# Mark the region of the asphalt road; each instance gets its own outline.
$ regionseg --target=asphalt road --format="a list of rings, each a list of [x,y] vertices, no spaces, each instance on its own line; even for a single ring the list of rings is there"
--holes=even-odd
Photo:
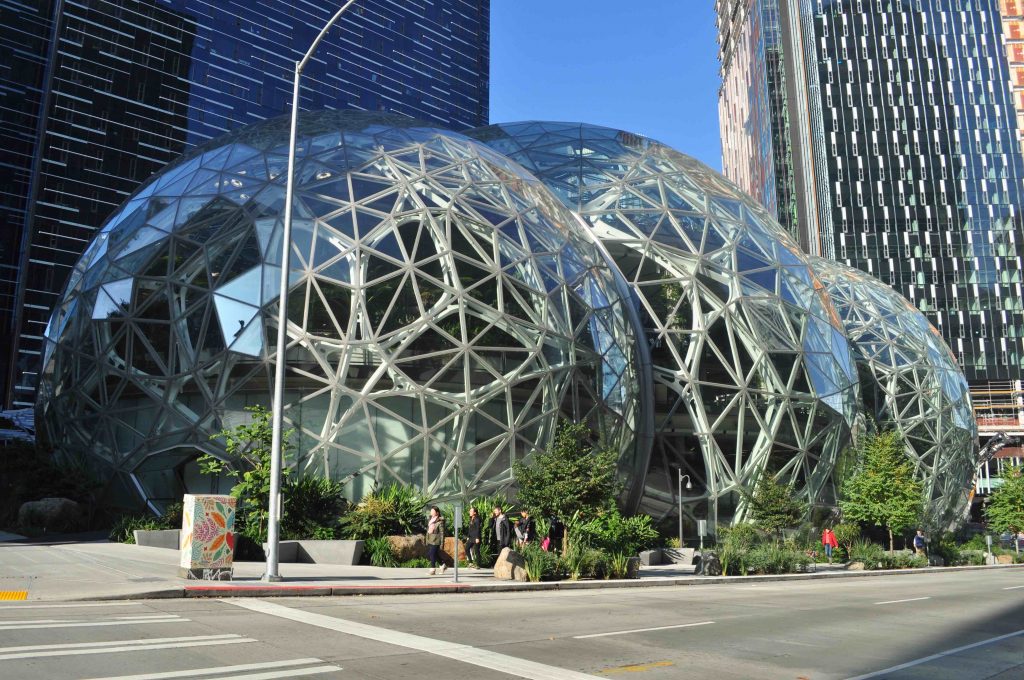
[[[764,584],[472,595],[154,601],[98,603],[0,603],[0,678],[7,680],[208,678],[254,680],[293,677],[405,680],[427,678],[578,680],[589,677],[779,679],[883,678],[902,679],[989,678],[1024,679],[1024,569]]]

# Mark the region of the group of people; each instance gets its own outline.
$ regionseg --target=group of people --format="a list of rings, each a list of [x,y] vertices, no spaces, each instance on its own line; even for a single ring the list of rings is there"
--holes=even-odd
[[[519,518],[510,521],[503,508],[496,505],[492,510],[492,549],[498,552],[505,548],[520,547],[536,543],[537,539],[536,521],[527,510],[521,510]],[[445,521],[438,507],[431,506],[426,536],[427,556],[430,563],[429,575],[436,575],[440,563],[440,573],[444,573],[447,567],[440,559],[440,552],[443,546],[445,531]],[[479,568],[481,546],[483,538],[483,529],[482,518],[475,507],[470,507],[466,538],[467,558],[470,568],[475,569]],[[540,546],[543,550],[557,550],[562,544],[565,533],[565,526],[556,516],[550,520],[548,535],[541,541]]]
[[[839,546],[834,532],[831,528],[827,527],[822,532],[821,542],[824,548],[825,554],[830,565],[832,562],[833,549]],[[913,539],[913,546],[916,554],[922,556],[926,556],[926,538],[922,529],[918,529]]]

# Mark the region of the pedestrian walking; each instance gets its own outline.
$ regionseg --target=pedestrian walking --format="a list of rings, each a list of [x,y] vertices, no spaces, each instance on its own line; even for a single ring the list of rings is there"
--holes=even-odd
[[[562,544],[565,533],[565,525],[557,515],[551,517],[547,539],[548,539],[548,550],[558,552],[562,551]]]
[[[913,539],[913,544],[916,554],[922,556],[926,556],[926,539],[923,530],[918,529]]]
[[[512,541],[512,531],[510,523],[501,506],[494,506],[492,513],[494,520],[494,534],[498,552],[507,547],[511,547]]]
[[[467,534],[467,557],[471,568],[478,569],[480,560],[481,530],[481,519],[477,510],[474,506],[469,509],[469,518]]]
[[[521,517],[516,526],[517,537],[519,538],[519,545],[523,546],[536,540],[536,522],[530,515],[528,510],[521,510]]]
[[[440,562],[439,553],[443,545],[444,539],[445,521],[437,505],[430,508],[430,516],[428,523],[426,538],[426,542],[430,567],[429,575],[437,574],[436,569],[437,563]],[[442,561],[439,569],[443,575],[447,567]]]
[[[824,547],[825,554],[830,565],[832,562],[833,549],[839,546],[835,535],[832,529],[827,526],[822,533],[821,542]]]

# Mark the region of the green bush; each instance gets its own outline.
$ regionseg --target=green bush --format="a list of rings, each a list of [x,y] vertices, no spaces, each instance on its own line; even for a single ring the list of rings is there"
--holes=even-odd
[[[659,540],[659,535],[652,525],[652,518],[647,515],[638,515],[631,517],[623,517],[617,509],[614,509],[585,521],[577,521],[570,528],[570,543],[578,543],[589,548],[597,549],[609,554],[620,552],[632,556],[657,544]]]
[[[383,489],[370,494],[357,506],[342,518],[339,523],[344,538],[365,540],[393,535],[408,535],[426,532],[426,515],[425,510],[428,500],[417,492],[414,488],[392,483]]]
[[[336,538],[339,533],[339,522],[348,509],[349,505],[343,494],[344,485],[340,482],[318,477],[305,477],[297,480],[287,480],[283,485],[284,511],[280,530],[282,539],[307,539],[330,540]]]
[[[960,549],[956,543],[954,534],[947,532],[929,542],[928,549],[929,554],[933,556],[941,557],[945,566],[954,566],[962,564],[962,558]]]
[[[851,545],[849,553],[849,559],[853,562],[863,562],[865,570],[872,570],[877,569],[882,562],[885,556],[885,551],[881,546],[866,539],[857,539]]]
[[[607,572],[604,578],[613,579],[624,579],[628,577],[629,565],[632,555],[625,553],[614,553],[609,555],[607,561]]]
[[[63,460],[59,463],[48,453],[28,442],[12,444],[4,448],[0,456],[0,527],[16,528],[18,511],[23,503],[50,497],[67,498],[83,504],[88,515],[82,518],[82,527],[94,526],[95,497],[102,486],[92,475],[87,465],[78,460]],[[95,517],[97,524],[102,520]]]
[[[570,544],[568,551],[561,561],[563,570],[571,580],[578,580],[582,578],[601,578],[608,572],[608,556],[601,551],[578,544]]]
[[[424,557],[416,557],[396,565],[403,568],[429,568],[430,564],[428,559]]]
[[[884,569],[896,569],[919,568],[928,566],[928,562],[926,557],[917,555],[910,551],[903,550],[892,553],[884,553],[881,560]]]
[[[543,580],[559,580],[563,574],[563,565],[555,553],[542,550],[537,545],[529,544],[518,549],[525,562],[525,570],[530,581],[535,582]]]
[[[133,532],[137,530],[164,530],[181,528],[183,507],[179,501],[168,505],[162,516],[158,517],[148,514],[130,514],[119,517],[111,528],[108,537],[109,541],[129,544],[135,544]]]
[[[960,551],[960,564],[971,566],[981,566],[985,564],[985,551],[979,550],[968,549]]]
[[[372,566],[383,567],[396,567],[399,565],[389,540],[387,537],[374,538],[366,539],[364,543],[364,553],[367,557],[369,562]]]

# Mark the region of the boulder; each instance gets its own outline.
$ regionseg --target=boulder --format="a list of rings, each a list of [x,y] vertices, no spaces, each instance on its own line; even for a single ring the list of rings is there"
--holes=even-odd
[[[422,535],[404,536],[400,535],[388,536],[392,551],[399,562],[405,562],[412,559],[426,557],[427,549],[426,551],[425,537]]]
[[[521,555],[509,548],[504,548],[499,555],[494,566],[494,578],[501,580],[527,581],[528,579],[525,567],[525,560]]]
[[[847,570],[854,571],[861,571],[865,570],[865,564],[859,561],[855,561],[850,563],[847,568]]]
[[[631,579],[640,579],[640,574],[641,558],[637,556],[634,556],[629,558],[626,574],[626,578]]]
[[[717,555],[713,552],[706,552],[702,557],[700,564],[702,574],[706,576],[720,576],[723,572],[721,563]]]
[[[455,549],[455,541],[454,537],[449,536],[445,537],[441,552],[439,556],[441,560],[445,565],[450,567],[454,565],[453,556]],[[466,548],[464,541],[459,540],[459,557],[465,561],[467,555]]]
[[[1014,564],[1014,555],[1004,554],[1006,555],[996,555],[996,564]]]
[[[28,502],[21,505],[18,512],[18,522],[20,526],[34,528],[54,532],[73,531],[80,528],[86,511],[78,502],[65,498],[45,498],[40,500]]]

